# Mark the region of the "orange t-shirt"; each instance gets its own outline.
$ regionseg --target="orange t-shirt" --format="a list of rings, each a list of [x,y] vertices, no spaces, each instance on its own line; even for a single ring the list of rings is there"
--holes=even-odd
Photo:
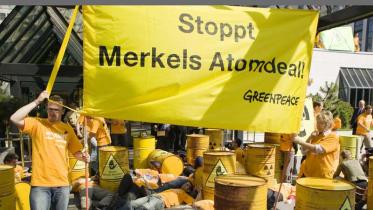
[[[369,133],[369,132],[365,130],[362,126],[359,125],[359,123],[363,124],[365,127],[369,128],[373,125],[372,116],[373,115],[368,115],[364,113],[358,116],[358,120],[357,121],[358,123],[356,131],[356,134],[361,135],[365,135]]]
[[[47,119],[26,117],[25,120],[25,124],[22,131],[29,134],[32,139],[32,173],[31,186],[44,186],[48,187],[69,186],[68,173],[69,162],[68,161],[68,151],[74,154],[82,149],[82,147],[71,126],[62,122],[51,123]]]
[[[333,178],[333,175],[338,165],[339,159],[339,154],[340,148],[339,139],[335,133],[331,133],[325,136],[319,135],[310,140],[312,144],[319,144],[326,152],[322,154],[316,154],[312,152],[308,152],[306,160],[302,163],[300,172],[299,177],[302,177],[303,173],[307,177],[331,178]]]
[[[293,142],[292,135],[290,134],[281,134],[280,141],[280,150],[283,151],[288,152],[292,150],[293,150]]]
[[[122,120],[112,120],[111,123],[111,127],[110,125],[111,130],[111,134],[122,134],[126,133],[125,122]]]
[[[14,167],[15,178],[15,182],[18,183],[22,181],[22,178],[26,177],[25,176],[23,167],[19,165],[16,165],[15,169]]]
[[[341,119],[339,117],[335,117],[337,118],[334,118],[333,124],[334,123],[332,130],[334,131],[341,128]]]
[[[97,145],[100,146],[105,146],[110,144],[111,142],[111,140],[108,128],[104,119],[105,118],[100,117],[96,117],[90,118],[90,119],[86,117],[81,115],[79,121],[80,124],[84,125],[84,120],[87,120],[86,123],[87,128],[88,132],[92,133],[96,135]]]
[[[169,189],[171,190],[167,190],[160,193],[158,195],[162,197],[165,207],[168,208],[175,206],[178,206],[184,203],[188,204],[192,204],[194,200],[191,196],[187,194],[184,190],[180,189]]]

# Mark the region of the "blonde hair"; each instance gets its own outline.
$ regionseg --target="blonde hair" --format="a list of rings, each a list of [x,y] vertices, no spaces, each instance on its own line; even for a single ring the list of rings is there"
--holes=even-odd
[[[333,126],[333,115],[330,111],[324,110],[322,110],[316,117],[320,123],[324,124],[325,128],[325,130],[328,130],[332,128]]]

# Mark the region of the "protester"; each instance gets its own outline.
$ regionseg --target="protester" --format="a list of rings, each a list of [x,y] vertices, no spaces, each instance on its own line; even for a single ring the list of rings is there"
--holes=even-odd
[[[283,164],[281,168],[286,171],[285,175],[284,180],[281,180],[281,182],[291,182],[291,178],[290,174],[293,172],[291,170],[292,166],[290,163],[294,158],[295,154],[293,146],[293,136],[290,134],[281,134],[280,139],[280,148],[282,159],[284,160]],[[277,163],[275,164],[279,164],[281,163]],[[286,167],[286,168],[283,167],[287,166]]]
[[[13,153],[8,153],[5,157],[3,162],[4,162],[5,165],[8,165],[14,167],[15,179],[15,183],[20,183],[18,182],[24,181],[29,182],[28,177],[31,175],[29,174],[24,172],[24,168],[21,166],[17,164],[17,162],[19,158],[17,154]]]
[[[77,124],[77,128],[78,136],[83,136],[83,135],[80,131],[85,129],[81,129],[85,124],[86,128],[89,142],[90,142],[91,148],[91,161],[90,166],[92,170],[92,174],[98,174],[99,158],[99,154],[98,150],[103,147],[108,146],[110,145],[111,141],[110,134],[106,123],[103,117],[97,117],[85,116],[81,115],[79,119],[79,123]]]
[[[127,131],[126,128],[126,122],[123,120],[118,120],[112,119],[114,120],[107,120],[107,121],[110,126],[110,134],[113,146],[122,146],[127,147],[129,146],[129,142],[126,141],[125,135]]]
[[[351,152],[348,150],[343,150],[341,153],[342,162],[339,165],[335,173],[334,174],[333,178],[335,178],[339,176],[341,172],[344,176],[344,180],[345,179],[364,189],[367,187],[367,178],[358,160],[353,160],[351,157]]]
[[[355,108],[353,114],[351,118],[350,123],[352,130],[352,134],[355,135],[356,135],[357,123],[358,116],[364,112],[365,105],[365,101],[364,100],[360,100],[358,106],[358,108]]]
[[[333,117],[331,112],[323,110],[320,114],[316,116],[317,128],[318,131],[313,132],[306,142],[304,142],[298,137],[294,137],[294,143],[301,145],[305,149],[307,153],[305,161],[302,163],[298,177],[313,177],[328,178],[332,178],[339,161],[339,140],[335,133],[331,132],[331,130],[333,123]]]
[[[373,124],[372,117],[372,106],[368,105],[367,105],[364,110],[364,113],[360,114],[358,117],[357,121],[357,125],[356,134],[364,137],[363,143],[366,148],[370,148],[373,146],[372,142],[372,138],[373,136],[370,130],[370,128]]]
[[[63,100],[60,96],[54,95],[49,98],[56,102],[48,102],[47,108],[48,118],[41,118],[27,117],[27,115],[49,97],[48,91],[43,91],[37,99],[19,109],[11,116],[11,120],[21,131],[30,135],[32,139],[32,173],[30,199],[31,209],[40,209],[44,210],[51,209],[67,209],[69,198],[68,161],[67,153],[68,151],[72,154],[79,160],[89,162],[89,156],[86,152],[82,153],[82,147],[72,127],[62,122],[61,117],[63,113],[63,107],[59,104],[63,104]]]

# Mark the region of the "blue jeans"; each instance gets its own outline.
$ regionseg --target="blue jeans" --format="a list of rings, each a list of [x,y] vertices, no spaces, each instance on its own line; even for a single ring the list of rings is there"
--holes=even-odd
[[[69,200],[70,188],[69,186],[55,187],[43,187],[33,186],[31,187],[30,198],[30,202],[31,210],[50,210],[48,209],[57,210],[66,210],[68,207]]]
[[[167,182],[162,186],[157,189],[154,190],[154,192],[159,193],[170,189],[174,189],[181,188],[181,186],[188,182],[188,179],[186,178],[180,178],[180,177],[172,181],[168,182]]]
[[[131,201],[131,209],[134,210],[159,210],[164,209],[164,203],[162,199],[159,195],[153,194],[155,195],[151,195],[144,197]]]

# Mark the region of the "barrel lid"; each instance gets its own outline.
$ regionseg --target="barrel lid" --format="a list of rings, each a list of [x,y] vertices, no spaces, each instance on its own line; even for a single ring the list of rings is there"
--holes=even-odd
[[[220,129],[209,128],[207,128],[209,129],[205,129],[205,131],[219,131],[223,129]]]
[[[353,135],[339,135],[339,137],[345,138],[343,137],[350,138],[357,138],[361,136]]]
[[[207,138],[208,136],[208,135],[194,134],[190,134],[186,136],[189,137],[194,137],[203,138]]]
[[[253,148],[274,148],[275,146],[274,145],[266,144],[248,144],[248,148],[252,147]]]
[[[107,147],[103,147],[98,150],[110,152],[113,151],[111,152],[119,151],[123,151],[128,149],[126,147],[118,146],[105,146]]]
[[[333,179],[322,178],[306,177],[308,178],[303,178],[296,180],[297,184],[302,186],[305,187],[323,190],[331,190],[335,191],[342,190],[340,191],[346,190],[350,190],[354,189],[354,186],[345,181]]]
[[[6,170],[14,168],[12,167],[14,166],[6,165],[1,164],[0,166],[0,170]]]
[[[262,178],[244,175],[222,175],[224,176],[220,176],[216,177],[215,182],[221,184],[221,185],[225,185],[239,187],[246,187],[257,186],[261,186],[266,184],[266,180]]]
[[[139,137],[135,137],[134,140],[138,140],[149,139],[155,139],[155,137],[150,135],[149,136]]]
[[[207,155],[213,155],[217,156],[228,155],[232,155],[236,154],[234,152],[224,151],[211,151],[209,152],[205,152],[202,154]]]

